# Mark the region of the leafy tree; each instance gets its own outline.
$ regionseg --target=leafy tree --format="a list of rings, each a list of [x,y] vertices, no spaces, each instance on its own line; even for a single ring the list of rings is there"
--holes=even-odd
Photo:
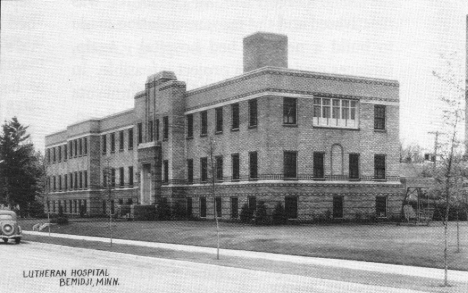
[[[35,151],[34,147],[30,140],[30,135],[26,133],[28,127],[21,124],[15,116],[11,121],[6,121],[2,126],[2,131],[0,134],[0,203],[14,207],[19,206],[21,216],[25,216],[30,204],[34,202],[37,196],[41,196],[44,189],[45,168],[43,166],[43,159],[40,153]]]
[[[259,202],[257,205],[255,221],[256,226],[257,225],[266,225],[271,224],[271,221],[268,215],[267,214],[267,209],[265,204],[263,201],[259,201]]]
[[[278,202],[275,207],[275,209],[272,216],[273,216],[273,223],[276,225],[281,225],[286,224],[287,220],[285,210],[281,202]]]

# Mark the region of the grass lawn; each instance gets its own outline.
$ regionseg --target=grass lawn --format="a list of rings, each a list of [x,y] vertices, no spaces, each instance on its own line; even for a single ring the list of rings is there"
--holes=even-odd
[[[434,222],[429,226],[399,226],[387,224],[364,225],[346,224],[321,225],[273,226],[254,226],[221,222],[221,248],[247,250],[320,257],[357,260],[408,265],[443,268],[443,248],[444,242],[443,227],[441,223]],[[132,222],[120,221],[113,223],[113,237],[117,238],[201,246],[216,247],[216,227],[214,221],[176,221]],[[109,237],[108,219],[72,219],[69,225],[53,226],[51,232],[68,234]],[[456,227],[454,222],[449,224],[449,269],[468,270],[468,225],[465,221],[460,226],[460,252],[456,254]],[[32,225],[42,220],[28,220],[20,219],[20,223],[25,230],[32,230]]]

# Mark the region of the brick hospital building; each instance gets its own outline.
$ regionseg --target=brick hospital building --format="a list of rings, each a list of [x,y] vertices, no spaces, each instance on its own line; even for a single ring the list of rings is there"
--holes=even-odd
[[[142,90],[134,95],[134,108],[100,119],[92,119],[70,125],[65,130],[48,135],[46,139],[49,191],[46,203],[51,212],[57,212],[60,204],[66,214],[78,214],[81,206],[86,214],[104,214],[119,204],[154,204],[163,198],[173,207],[177,201],[193,217],[214,218],[216,204],[219,216],[225,219],[238,218],[243,204],[253,207],[262,200],[271,214],[277,202],[281,202],[286,209],[289,218],[310,219],[326,214],[336,218],[353,218],[359,215],[366,216],[389,217],[400,212],[403,189],[399,177],[399,85],[398,81],[288,69],[288,41],[286,36],[268,33],[257,33],[244,38],[244,74],[199,88],[187,91],[185,82],[178,80],[173,72],[165,71],[149,76]],[[216,192],[213,198],[211,182],[214,175]],[[107,188],[109,184],[112,189],[110,202]]]

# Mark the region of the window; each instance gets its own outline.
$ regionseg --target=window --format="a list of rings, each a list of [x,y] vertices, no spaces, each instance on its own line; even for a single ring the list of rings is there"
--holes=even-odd
[[[156,127],[155,125],[156,131],[156,141],[159,141],[160,139],[160,126],[159,119],[157,119],[156,122]]]
[[[56,176],[53,176],[53,190],[56,191]]]
[[[104,188],[105,187],[109,186],[108,185],[108,172],[107,170],[103,170],[102,175],[103,180],[102,180]]]
[[[119,170],[119,182],[120,187],[124,187],[125,184],[124,179],[124,167],[120,167]]]
[[[314,126],[338,127],[341,128],[351,128],[358,129],[357,106],[357,101],[348,99],[324,98],[316,97],[318,98],[314,98],[313,121]]]
[[[69,141],[69,158],[72,158],[73,156],[73,141]]]
[[[238,218],[238,198],[236,197],[231,197],[231,218]]]
[[[115,133],[111,133],[110,135],[110,139],[111,149],[110,148],[111,153],[114,153],[115,151]]]
[[[79,172],[79,188],[82,189],[83,187],[83,172]]]
[[[248,199],[248,208],[251,210],[256,210],[256,197],[254,196],[249,196]]]
[[[141,144],[143,141],[143,134],[142,123],[138,123],[137,125],[138,137],[138,144]]]
[[[188,138],[192,138],[193,136],[193,114],[189,114],[188,116],[187,114],[187,136]]]
[[[343,197],[341,196],[334,196],[333,199],[333,218],[343,218]]]
[[[83,175],[84,179],[83,177],[84,183],[84,188],[88,188],[88,175],[86,170],[85,172],[84,170]]]
[[[313,162],[314,170],[314,178],[324,178],[324,153],[320,152],[314,152]]]
[[[223,131],[223,108],[221,107],[215,109],[215,110],[216,128],[215,130],[217,134]]]
[[[221,197],[216,197],[215,200],[215,205],[216,217],[222,217],[222,204]]]
[[[78,189],[79,185],[77,184],[79,183],[78,178],[78,172],[74,172],[75,178],[74,182],[75,184],[74,188],[75,190]]]
[[[65,191],[68,190],[68,176],[66,173],[64,176],[64,189]]]
[[[204,158],[200,158],[200,168],[201,180],[202,182],[206,182],[207,180],[207,171],[208,173],[207,166],[207,159],[205,156]]]
[[[237,103],[231,105],[232,119],[232,123],[231,128],[232,130],[236,130],[239,129],[239,104]]]
[[[298,215],[298,210],[297,197],[295,196],[286,196],[285,199],[285,209],[286,217],[289,219],[296,219]]]
[[[102,153],[104,156],[107,152],[107,137],[106,135],[102,135],[101,144],[102,142]]]
[[[78,155],[78,140],[74,140],[74,150],[75,154],[74,152],[74,157],[77,157]]]
[[[201,218],[205,218],[206,216],[206,211],[207,207],[206,202],[206,198],[204,197],[200,197],[200,216]]]
[[[122,151],[124,150],[124,131],[120,131],[119,134],[119,150]]]
[[[68,155],[67,150],[68,152],[67,148],[67,144],[65,144],[64,147],[64,161],[68,161],[67,160]]]
[[[257,179],[258,177],[258,165],[257,156],[257,152],[250,152],[249,155],[249,171],[250,179]]]
[[[359,154],[349,154],[349,178],[352,179],[358,179],[359,177]]]
[[[56,148],[53,148],[53,163],[57,162],[56,161]]]
[[[231,155],[232,163],[232,180],[239,180],[240,178],[240,171],[239,164],[240,166],[239,154],[233,154]]]
[[[83,138],[83,155],[87,155],[88,153],[88,145],[87,138]]]
[[[133,166],[129,166],[128,168],[128,172],[129,178],[128,180],[129,186],[133,186],[133,180],[134,182],[133,173]]]
[[[132,198],[128,198],[127,203],[128,205],[132,205],[133,203],[133,199]]]
[[[201,130],[200,135],[202,136],[207,135],[207,111],[202,111],[204,112],[200,112],[200,123],[201,125],[200,132]]]
[[[193,183],[193,159],[188,159],[187,162],[187,179],[188,183]]]
[[[81,137],[78,141],[78,155],[81,156],[82,156],[83,152],[82,140]]]
[[[116,175],[115,168],[112,168],[111,171],[111,187],[113,187],[114,189],[115,185],[116,181],[115,183]]]
[[[385,130],[385,123],[386,109],[384,105],[375,105],[374,108],[374,129],[381,130]]]
[[[73,177],[73,173],[69,173],[70,187],[69,185],[70,190],[73,190],[74,186],[73,183],[74,185]]]
[[[58,146],[58,162],[61,162],[62,158],[62,152],[61,154],[62,150],[61,146]]]
[[[132,150],[133,148],[133,128],[132,128],[128,130],[128,150]]]
[[[60,192],[62,189],[62,177],[60,174],[58,177],[58,188]]]
[[[51,159],[51,154],[50,149],[47,149],[46,158],[47,156],[47,161],[50,165]]]
[[[192,199],[191,197],[187,197],[186,200],[186,214],[188,218],[191,218],[193,214],[192,209],[193,211],[193,206]]]
[[[297,176],[297,152],[293,151],[285,151],[284,154],[284,178],[296,178]]]
[[[216,180],[219,181],[223,181],[223,158],[222,156],[218,156],[215,158],[216,164]]]
[[[383,196],[377,196],[376,199],[376,216],[379,217],[385,217],[387,216],[386,211],[387,213],[387,197]]]
[[[169,181],[169,171],[168,160],[164,160],[163,163],[164,170],[163,177],[164,175],[163,179],[165,183],[168,183]]]
[[[169,118],[170,117],[166,116],[164,117],[163,118],[163,140],[167,140],[169,136]]]
[[[67,213],[67,202],[68,201],[64,200],[64,212]]]
[[[257,125],[257,100],[255,99],[251,99],[253,100],[249,100],[249,127],[256,127]]]
[[[296,118],[296,105],[297,99],[295,98],[284,98],[283,103],[283,123],[286,124],[295,124],[297,123]]]
[[[153,121],[149,121],[148,124],[148,139],[149,137],[148,141],[153,141],[154,137],[153,136]]]
[[[385,155],[375,155],[374,158],[374,179],[384,179],[386,178],[385,169]]]

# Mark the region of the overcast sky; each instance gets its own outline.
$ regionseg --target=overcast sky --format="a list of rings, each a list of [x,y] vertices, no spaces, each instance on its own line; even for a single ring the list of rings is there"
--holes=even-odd
[[[427,133],[437,128],[440,123],[437,104],[441,87],[432,75],[433,70],[441,70],[441,54],[457,53],[459,63],[464,65],[458,73],[465,75],[466,33],[466,16],[468,12],[468,0],[335,1],[329,0],[199,1],[98,1],[1,1],[1,45],[0,122],[17,115],[21,123],[28,125],[37,149],[44,149],[44,136],[53,132],[65,129],[69,124],[93,117],[100,117],[132,108],[134,94],[143,89],[147,76],[163,70],[174,71],[178,79],[186,82],[188,90],[242,74],[242,38],[257,31],[286,34],[289,39],[289,68],[322,72],[393,79],[400,81],[400,137],[406,144],[417,143],[430,148],[433,144],[433,137]]]

